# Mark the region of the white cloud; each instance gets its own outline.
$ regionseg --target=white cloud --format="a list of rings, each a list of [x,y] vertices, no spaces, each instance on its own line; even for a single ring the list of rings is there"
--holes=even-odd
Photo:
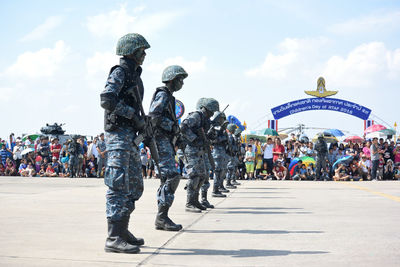
[[[125,6],[121,6],[119,10],[113,10],[107,13],[93,16],[87,18],[87,27],[90,32],[99,37],[105,37],[110,36],[114,38],[120,37],[129,32],[134,32],[141,33],[146,36],[149,36],[166,27],[182,14],[179,12],[161,12],[149,15],[139,15],[145,8],[142,6],[136,7],[131,13],[136,15],[130,15]]]
[[[87,59],[86,62],[87,71],[88,75],[95,75],[99,73],[103,74],[108,73],[109,69],[114,65],[118,64],[118,59],[119,59],[114,53],[108,52],[96,52],[93,56]]]
[[[380,14],[365,16],[356,19],[352,19],[344,22],[332,25],[328,29],[332,32],[339,34],[349,34],[370,32],[372,31],[391,30],[400,27],[400,11],[393,11],[384,14]]]
[[[149,71],[161,73],[165,68],[171,65],[179,65],[183,67],[188,73],[189,75],[193,73],[204,71],[206,68],[207,57],[203,56],[197,61],[191,61],[187,60],[181,56],[176,56],[178,57],[169,58],[165,60],[161,63],[150,63],[147,67],[145,64],[144,69]]]
[[[86,60],[86,66],[87,74],[86,78],[90,88],[97,91],[104,86],[105,81],[109,71],[111,67],[119,63],[119,57],[113,53],[109,52],[96,52],[94,55]]]
[[[245,72],[245,75],[249,77],[266,77],[278,80],[285,79],[293,71],[305,71],[301,66],[305,60],[310,60],[310,57],[315,57],[315,50],[328,42],[328,40],[324,38],[306,39],[287,38],[279,44],[278,48],[281,52],[280,54],[268,53],[264,61],[260,66],[250,69]]]
[[[51,16],[47,18],[43,24],[41,24],[34,29],[29,33],[20,39],[20,41],[31,41],[40,39],[44,37],[51,31],[61,24],[63,20],[63,17],[59,16]]]
[[[325,67],[323,72],[325,76],[332,80],[339,81],[343,85],[355,87],[365,87],[379,84],[382,81],[389,79],[394,79],[400,77],[400,48],[395,50],[390,50],[385,47],[384,43],[380,42],[370,42],[372,43],[363,44],[350,51],[346,57],[337,56],[333,56],[325,63]]]
[[[12,89],[14,88],[6,87],[0,87],[0,101],[6,101],[10,100],[10,99],[12,96],[14,90]]]
[[[44,48],[36,52],[26,52],[18,56],[17,61],[5,71],[4,75],[7,76],[20,77],[37,78],[44,77],[48,77],[52,76],[59,67],[60,63],[66,58],[69,53],[70,49],[61,39],[55,43],[54,48]]]

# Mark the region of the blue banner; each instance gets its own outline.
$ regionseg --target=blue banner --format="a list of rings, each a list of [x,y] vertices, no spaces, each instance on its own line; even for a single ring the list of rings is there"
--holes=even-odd
[[[365,120],[369,118],[371,110],[365,107],[355,103],[348,101],[340,99],[330,98],[308,98],[306,99],[302,99],[283,104],[279,106],[272,108],[271,111],[273,115],[275,120],[277,120],[296,113],[313,110],[327,110],[340,112],[348,114],[359,118]]]

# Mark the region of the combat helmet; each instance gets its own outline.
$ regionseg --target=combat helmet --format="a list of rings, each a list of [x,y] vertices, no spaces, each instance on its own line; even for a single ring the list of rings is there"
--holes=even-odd
[[[137,49],[143,48],[146,49],[150,48],[150,46],[146,40],[142,35],[135,33],[129,33],[120,38],[118,41],[116,49],[116,54],[122,56],[130,55],[134,53]]]
[[[201,110],[202,106],[203,107],[209,111],[213,113],[217,111],[219,111],[219,105],[218,101],[212,98],[200,98],[197,103],[196,106],[197,110]]]
[[[226,119],[226,115],[222,112],[218,111],[216,111],[211,118],[211,120],[213,124],[222,125]]]
[[[180,66],[176,65],[171,65],[173,66],[168,66],[168,67],[164,69],[162,76],[162,82],[164,83],[170,81],[171,81],[177,77],[178,76],[182,76],[183,78],[184,79],[188,77],[188,75],[186,71]]]
[[[236,137],[237,136],[240,136],[242,132],[243,131],[239,128],[237,128],[234,133]]]
[[[304,134],[300,136],[299,141],[302,143],[308,143],[309,142],[309,138],[305,135]]]
[[[237,127],[235,124],[231,123],[227,125],[227,128],[229,132],[234,133],[236,131]]]

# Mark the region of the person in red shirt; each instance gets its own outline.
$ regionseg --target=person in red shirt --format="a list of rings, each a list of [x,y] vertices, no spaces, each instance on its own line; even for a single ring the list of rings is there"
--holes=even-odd
[[[287,174],[287,170],[284,166],[283,168],[281,161],[277,160],[279,161],[276,161],[275,166],[273,169],[273,173],[277,180],[285,180]]]
[[[276,137],[275,140],[275,144],[272,151],[273,151],[273,162],[275,163],[277,159],[278,159],[280,155],[284,155],[285,151],[285,149],[283,145],[282,146],[281,141],[279,137]]]
[[[52,143],[50,147],[51,153],[52,153],[52,157],[56,157],[57,160],[59,160],[60,152],[62,147],[61,144],[58,143],[59,141],[57,137],[56,137],[52,139]]]

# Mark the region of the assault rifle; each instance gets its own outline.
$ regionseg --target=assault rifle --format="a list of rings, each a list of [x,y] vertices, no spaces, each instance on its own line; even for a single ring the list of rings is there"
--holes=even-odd
[[[143,132],[139,133],[139,135],[135,138],[134,142],[137,146],[142,142],[149,148],[151,155],[152,159],[154,160],[155,164],[158,174],[159,177],[161,177],[161,172],[159,164],[159,155],[158,151],[154,137],[154,128],[151,122],[150,116],[146,116],[143,107],[141,100],[138,86],[134,86],[134,92],[136,96],[137,102],[139,104],[141,116],[144,121],[145,121],[145,126]]]
[[[215,170],[215,162],[212,156],[211,152],[210,143],[205,134],[203,128],[200,128],[199,132],[201,137],[203,140],[204,147],[207,153],[210,164],[213,171]]]

